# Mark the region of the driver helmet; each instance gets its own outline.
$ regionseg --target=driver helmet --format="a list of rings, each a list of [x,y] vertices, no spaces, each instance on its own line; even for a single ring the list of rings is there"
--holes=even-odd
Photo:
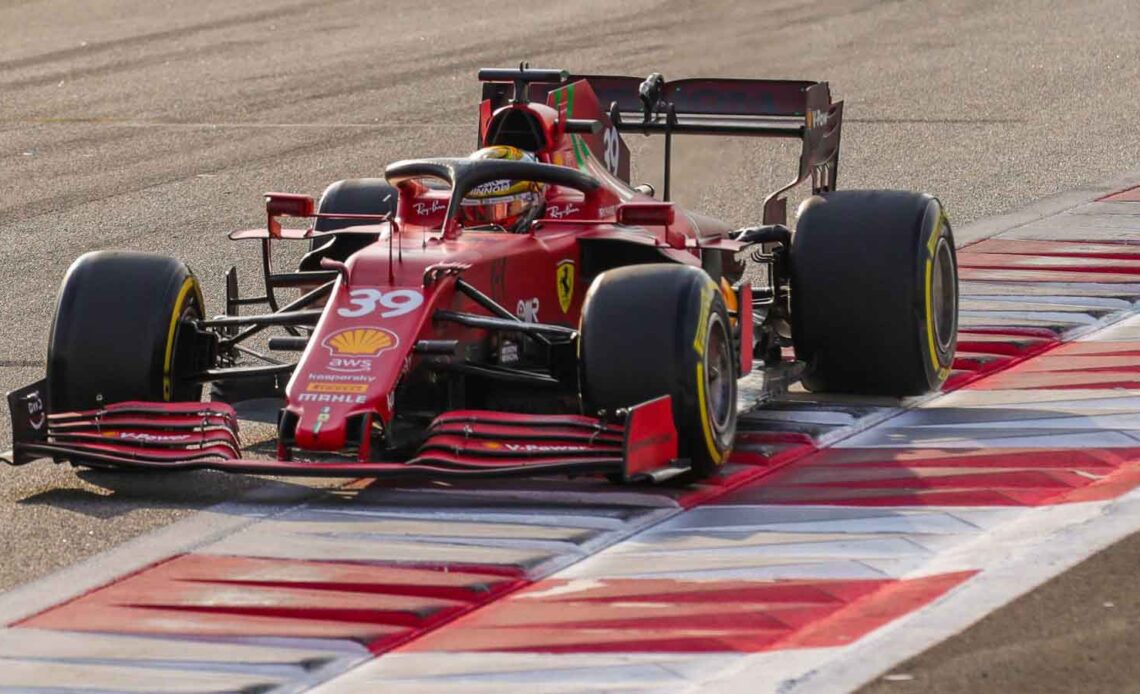
[[[512,231],[520,220],[533,217],[534,210],[543,203],[542,194],[543,184],[529,181],[494,180],[480,185],[468,191],[460,206],[460,219],[465,226],[496,225]],[[497,145],[483,148],[470,155],[469,159],[476,160],[498,159],[538,163],[533,154],[512,146]]]

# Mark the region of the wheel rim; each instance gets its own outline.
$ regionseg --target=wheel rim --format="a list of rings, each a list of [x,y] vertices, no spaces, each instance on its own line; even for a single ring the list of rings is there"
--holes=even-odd
[[[734,378],[731,352],[724,323],[720,315],[714,312],[710,317],[706,355],[705,386],[708,397],[708,409],[711,422],[718,435],[724,432],[730,424],[735,405],[733,394]]]
[[[940,351],[944,353],[948,352],[955,336],[958,311],[954,261],[953,254],[947,239],[942,237],[936,247],[933,260],[934,270],[931,282],[932,305],[931,307],[936,343]]]

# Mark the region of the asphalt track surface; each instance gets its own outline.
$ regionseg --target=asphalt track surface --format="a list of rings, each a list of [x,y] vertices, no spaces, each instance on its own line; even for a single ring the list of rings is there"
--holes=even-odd
[[[1140,160],[1140,11],[1134,2],[654,2],[480,3],[444,1],[383,7],[364,1],[151,3],[138,0],[0,2],[0,236],[5,247],[0,259],[0,391],[40,378],[55,293],[64,271],[77,254],[101,248],[128,248],[174,254],[188,261],[206,283],[207,303],[217,308],[223,271],[236,262],[248,288],[257,276],[252,250],[224,241],[226,231],[263,223],[262,190],[316,193],[338,178],[377,175],[386,162],[413,156],[466,153],[475,145],[476,68],[518,62],[606,73],[827,79],[846,104],[840,186],[922,189],[940,196],[959,227],[1045,196],[1134,170]],[[26,582],[221,500],[239,498],[264,482],[204,473],[159,477],[83,473],[42,463],[23,469],[0,469],[0,590]],[[754,222],[763,193],[792,174],[792,149],[763,142],[694,139],[680,142],[674,182],[677,199],[741,224]],[[630,140],[638,180],[659,181],[659,148],[638,136]],[[0,451],[9,447],[7,422],[0,424]]]

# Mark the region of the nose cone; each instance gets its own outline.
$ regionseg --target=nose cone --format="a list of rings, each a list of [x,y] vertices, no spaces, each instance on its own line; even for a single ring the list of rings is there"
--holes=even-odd
[[[342,403],[334,403],[330,400],[337,395],[328,394],[329,402],[308,403],[292,418],[296,422],[292,437],[295,446],[301,449],[317,451],[338,451],[344,448],[347,441],[348,419]]]

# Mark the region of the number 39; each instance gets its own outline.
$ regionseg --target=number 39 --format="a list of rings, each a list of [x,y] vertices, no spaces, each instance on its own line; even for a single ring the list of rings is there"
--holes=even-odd
[[[400,316],[409,313],[422,305],[424,299],[421,292],[410,289],[399,289],[386,292],[371,288],[351,289],[349,302],[356,308],[339,308],[337,314],[342,317],[351,318],[359,317],[370,314],[379,310],[380,318],[388,318]]]

